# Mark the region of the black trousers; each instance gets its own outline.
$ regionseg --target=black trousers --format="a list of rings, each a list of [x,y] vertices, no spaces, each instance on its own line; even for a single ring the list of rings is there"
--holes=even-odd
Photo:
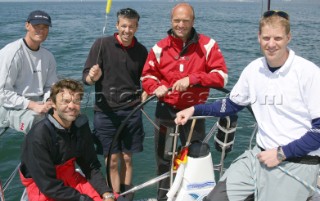
[[[172,155],[168,155],[168,151],[172,152],[173,144],[173,137],[170,137],[169,134],[174,132],[176,127],[174,121],[176,114],[179,110],[173,108],[164,103],[159,101],[157,104],[155,115],[156,117],[156,123],[160,129],[155,129],[155,148],[157,167],[157,174],[160,175],[165,173],[169,171],[171,166],[171,161]],[[205,119],[198,119],[196,122],[191,140],[191,142],[197,140],[203,140],[205,136]],[[158,185],[158,193],[157,200],[160,201],[167,200],[166,194],[170,186],[170,180],[169,178],[161,180]],[[180,145],[185,146],[189,134],[192,121],[188,121],[184,126],[179,126],[179,133]]]

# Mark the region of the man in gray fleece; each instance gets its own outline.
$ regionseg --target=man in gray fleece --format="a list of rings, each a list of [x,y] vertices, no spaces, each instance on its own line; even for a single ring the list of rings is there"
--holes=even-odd
[[[51,25],[51,17],[44,11],[37,10],[30,13],[25,24],[26,33],[25,37],[17,40],[8,44],[0,50],[0,128],[9,127],[26,134],[34,123],[40,120],[43,116],[51,107],[51,101],[48,99],[51,85],[57,81],[56,68],[56,62],[51,52],[40,46],[47,38]]]

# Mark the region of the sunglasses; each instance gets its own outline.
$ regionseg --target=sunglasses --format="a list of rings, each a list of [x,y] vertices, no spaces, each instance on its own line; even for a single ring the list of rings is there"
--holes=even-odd
[[[67,105],[71,103],[72,102],[74,103],[72,104],[80,105],[82,100],[82,95],[80,93],[70,94],[66,94],[63,92],[58,92],[61,93],[61,97],[60,102],[61,105]]]
[[[266,18],[276,15],[281,17],[287,20],[289,20],[289,16],[286,12],[282,11],[274,10],[268,10],[270,11],[266,11],[263,15],[264,18]]]

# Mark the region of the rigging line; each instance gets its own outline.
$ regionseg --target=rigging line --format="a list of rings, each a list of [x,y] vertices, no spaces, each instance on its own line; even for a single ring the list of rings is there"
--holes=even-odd
[[[156,183],[157,182],[158,182],[170,176],[170,173],[168,172],[165,173],[152,179],[145,182],[130,189],[129,190],[124,192],[120,194],[122,196],[128,194],[132,192],[136,192],[136,191],[151,185]]]
[[[144,110],[143,107],[141,110],[142,112],[149,121],[155,128],[156,129],[159,131],[160,130],[159,126],[156,125],[156,124],[151,118]]]
[[[112,153],[111,152],[112,148],[116,145],[117,141],[118,138],[120,134],[126,125],[128,121],[132,116],[134,114],[144,106],[144,105],[157,97],[156,95],[153,95],[148,98],[148,99],[141,103],[132,110],[129,114],[122,122],[117,130],[117,131],[112,140],[111,145],[109,148],[108,154],[107,157],[106,171],[107,173],[107,181],[110,188],[113,189],[112,187],[110,171],[110,161]]]
[[[107,23],[107,19],[108,15],[110,12],[112,1],[113,0],[107,0],[106,10],[106,14],[105,19],[106,17],[105,22],[105,24],[103,28],[103,33],[104,35],[105,31]]]
[[[217,121],[210,130],[208,134],[206,136],[203,141],[205,143],[209,143],[209,141],[215,132],[216,132],[217,128]]]
[[[259,20],[261,16],[262,16],[264,8],[264,0],[261,0],[261,8],[260,13],[261,13],[259,17]]]
[[[261,0],[261,13],[260,11],[261,15],[262,16],[264,12],[264,0]],[[267,0],[267,10],[265,11],[269,11],[271,8],[271,0]]]
[[[116,146],[117,140],[128,121],[131,117],[134,114],[139,110],[146,104],[152,100],[156,98],[156,95],[152,95],[145,101],[141,103],[132,110],[128,115],[122,122],[118,128],[117,131],[112,140],[111,145],[109,148],[107,157],[106,170],[107,182],[110,188],[112,189],[114,187],[112,187],[110,171],[110,161],[112,153],[111,152],[112,148]],[[225,93],[228,94],[230,93],[230,90],[223,88],[212,88],[214,89]],[[250,106],[250,104],[247,108],[254,118],[254,116],[253,112]],[[173,88],[168,88],[168,91],[171,91],[172,89]]]
[[[105,12],[106,13],[105,16],[105,21],[103,29],[102,35],[100,39],[100,43],[98,52],[96,62],[97,65],[99,61],[99,57],[101,50],[102,44],[102,40],[104,35],[106,31],[106,30],[108,15],[110,13],[112,2],[112,0],[107,0],[107,2]],[[88,102],[89,104],[92,89],[94,85],[93,83],[90,87],[86,103],[85,104],[85,112],[88,106]]]
[[[107,0],[106,8],[105,23],[103,29],[102,36],[100,42],[100,44],[97,57],[96,63],[98,63],[99,59],[100,51],[101,51],[102,41],[102,37],[105,35],[107,24],[108,15],[110,12],[112,1],[113,0]]]
[[[269,12],[271,4],[271,0],[268,0],[268,4],[267,9]]]
[[[107,156],[106,170],[107,182],[110,188],[113,189],[111,181],[110,168],[111,155],[112,155],[111,151],[114,146],[115,148],[115,146],[120,135],[129,120],[137,111],[142,109],[145,104],[158,97],[154,94],[146,99],[144,102],[142,102],[133,109],[128,115],[121,123],[117,130],[117,131],[112,140],[111,145],[109,148]],[[171,91],[172,89],[173,88],[168,88],[168,91]]]
[[[3,191],[6,191],[7,188],[12,181],[15,176],[17,173],[19,169],[21,163],[19,163],[16,167],[15,169],[11,174],[3,186]]]
[[[313,192],[320,193],[320,190],[316,187],[315,187],[303,180],[299,177],[295,175],[291,172],[283,167],[279,165],[276,167],[279,169],[283,172],[289,176],[290,176],[296,180],[297,181],[304,185],[306,187],[313,191]]]
[[[192,139],[193,132],[195,125],[197,119],[193,119],[192,122],[189,133],[187,141],[185,147],[186,145],[186,147],[190,145],[191,137]]]
[[[141,103],[132,110],[128,115],[122,122],[118,128],[117,131],[112,140],[111,145],[109,148],[107,157],[106,170],[107,182],[110,188],[112,189],[111,177],[110,172],[110,161],[112,153],[111,152],[112,148],[116,146],[117,140],[128,121],[131,117],[134,114],[139,110],[146,104],[157,97],[156,95],[153,95],[148,98],[148,99]],[[230,93],[230,90],[223,88],[212,88],[225,93]],[[171,91],[172,89],[173,88],[168,88],[168,91]],[[251,108],[248,106],[249,112]]]

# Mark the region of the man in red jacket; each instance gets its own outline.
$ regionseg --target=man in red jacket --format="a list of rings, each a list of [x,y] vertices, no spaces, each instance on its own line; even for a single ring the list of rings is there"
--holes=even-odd
[[[160,129],[155,134],[155,147],[157,155],[158,175],[169,171],[170,159],[167,154],[167,149],[170,139],[167,134],[175,128],[174,120],[176,112],[199,103],[204,103],[208,98],[210,87],[221,88],[225,86],[227,82],[227,69],[224,58],[216,41],[209,37],[202,34],[198,34],[193,27],[195,17],[193,7],[187,3],[179,3],[172,9],[171,18],[172,27],[168,32],[168,36],[157,43],[150,51],[141,77],[143,89],[150,95],[155,94],[159,99],[156,109],[156,122]],[[205,124],[204,120],[197,120],[194,129],[194,133],[191,140],[202,140],[205,135]],[[166,192],[169,185],[169,180],[162,180],[159,185],[158,194],[158,200],[166,200]],[[184,146],[190,129],[190,123],[179,129],[181,142]],[[172,91],[169,92],[170,87]]]

